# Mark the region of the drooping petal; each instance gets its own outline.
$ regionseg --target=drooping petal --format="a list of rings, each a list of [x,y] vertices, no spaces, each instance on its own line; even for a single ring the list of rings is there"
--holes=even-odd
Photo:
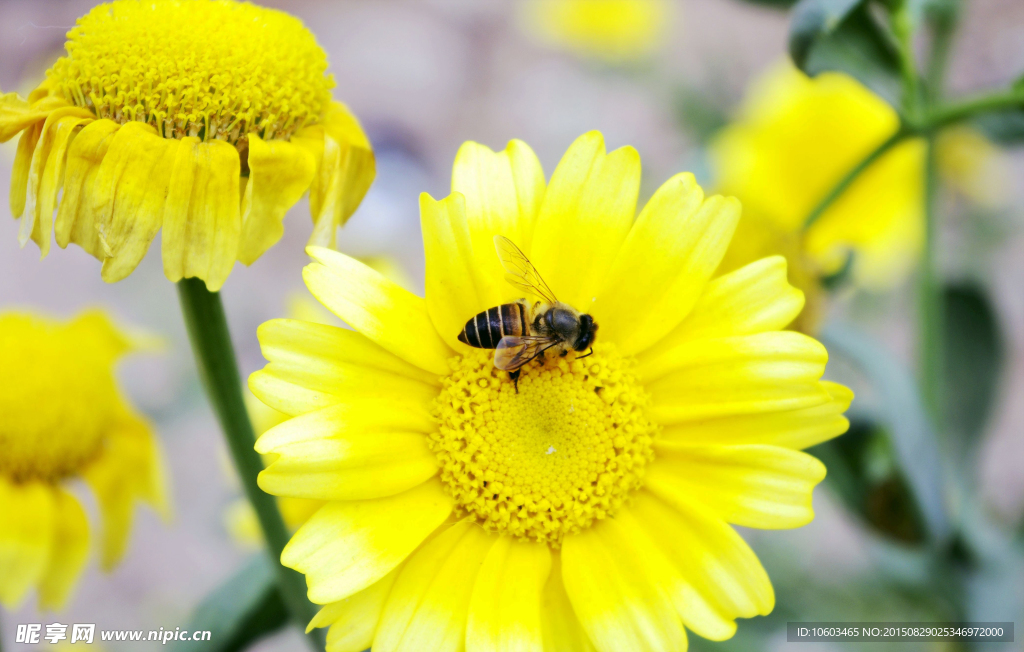
[[[100,457],[83,471],[83,476],[95,494],[102,520],[100,547],[101,566],[109,571],[118,563],[126,548],[132,525],[134,508],[137,501],[147,502],[167,519],[169,512],[166,482],[161,453],[151,428],[145,421],[123,409],[118,421],[108,433],[105,449]]]
[[[684,173],[670,179],[652,197],[633,226],[608,273],[607,280],[592,307],[592,314],[601,327],[601,337],[617,343],[624,354],[633,354],[646,349],[661,339],[691,311],[725,252],[740,215],[740,204],[735,198],[711,197],[706,200],[692,174]]]
[[[459,149],[453,166],[451,191],[465,196],[466,219],[471,242],[471,257],[467,262],[480,292],[477,304],[468,307],[474,309],[466,318],[479,311],[518,298],[522,294],[505,282],[503,270],[496,255],[493,240],[496,235],[507,237],[524,251],[529,251],[535,219],[546,191],[543,170],[534,152],[522,141],[512,140],[504,151],[496,152],[475,142],[466,142]]]
[[[39,585],[39,594],[40,608],[50,610],[59,610],[64,604],[82,570],[87,558],[89,549],[89,526],[85,511],[74,496],[58,488],[55,492],[55,510],[53,543],[49,559]]]
[[[165,276],[172,282],[194,277],[204,280],[209,291],[217,292],[228,277],[238,255],[241,232],[240,195],[240,158],[235,147],[223,141],[200,142],[198,138],[187,137],[180,140],[175,155],[163,217],[162,253]]]
[[[795,449],[804,449],[844,433],[849,428],[849,420],[842,414],[848,409],[854,393],[844,386],[822,380],[821,385],[829,393],[830,401],[805,408],[689,421],[665,428],[661,434],[665,440],[683,443],[709,445],[763,444]]]
[[[562,574],[566,590],[575,612],[595,647],[602,652],[619,652],[623,650],[643,650],[653,652],[675,652],[686,649],[686,634],[671,597],[656,577],[651,576],[649,560],[639,559],[620,534],[613,531],[612,519],[598,522],[588,529],[565,538],[562,550]]]
[[[518,541],[502,535],[490,549],[477,576],[470,601],[466,640],[466,652],[544,652],[541,625],[541,610],[542,596],[551,566],[551,552],[546,544]]]
[[[639,525],[694,589],[718,620],[769,614],[774,606],[774,593],[767,574],[754,553],[734,529],[699,506],[699,497],[685,504],[677,501],[671,506],[644,490],[637,493],[630,509]],[[701,634],[697,626],[688,621],[687,625]],[[683,612],[684,621],[688,616]]]
[[[310,601],[323,604],[339,601],[379,581],[400,563],[432,532],[447,518],[452,509],[452,503],[437,480],[432,480],[404,493],[374,500],[330,502],[313,515],[295,534],[282,553],[282,563],[307,575]]]
[[[15,92],[0,94],[0,143],[6,142],[22,131],[37,123],[41,123],[46,119],[50,112],[68,104],[55,98],[48,98],[42,101],[34,102],[24,100]]]
[[[456,339],[468,319],[481,311],[500,304],[500,301],[491,303],[491,286],[484,275],[476,269],[471,232],[467,219],[465,201],[461,194],[455,192],[438,202],[425,193],[420,196],[420,210],[425,259],[425,298],[427,310],[435,329],[452,349],[457,350],[465,346]]]
[[[99,239],[100,216],[94,211],[91,196],[94,191],[100,167],[110,145],[121,126],[111,120],[101,119],[86,125],[75,137],[68,150],[63,193],[58,209],[55,225],[55,236],[58,246],[66,248],[69,243],[74,243],[99,260],[103,260],[104,252]]]
[[[288,210],[297,202],[310,186],[316,171],[316,160],[309,150],[287,141],[277,140],[264,141],[256,133],[248,135],[248,159],[249,175],[242,201],[242,230],[238,258],[244,265],[250,265],[281,238],[284,232],[283,219]]]
[[[263,353],[270,364],[250,376],[249,385],[254,394],[265,403],[285,414],[296,415],[329,406],[346,403],[354,396],[361,401],[369,397],[389,396],[408,406],[405,412],[418,414],[436,395],[437,376],[412,365],[385,350],[364,336],[339,327],[285,319],[276,319],[262,324],[257,331]]]
[[[0,512],[0,604],[12,610],[18,607],[25,595],[44,574],[50,557],[55,526],[55,509],[52,489],[42,484],[31,482],[19,484],[10,483],[4,476],[0,476],[0,502],[4,507]]]
[[[562,575],[561,550],[552,555],[552,566],[544,591],[541,612],[541,625],[545,652],[593,652],[595,649],[578,619],[567,594]]]
[[[684,343],[641,362],[638,370],[652,396],[651,417],[666,425],[715,417],[804,408],[828,402],[829,396],[818,380],[824,371],[828,355],[822,345],[811,338],[798,333],[783,331]]]
[[[648,468],[645,478],[646,487],[657,496],[672,504],[695,500],[720,518],[733,524],[764,529],[798,528],[813,520],[812,490],[825,476],[825,467],[819,460],[805,453],[775,446],[758,445],[706,446],[680,444],[676,442],[659,441],[655,443],[657,456]]]
[[[312,155],[316,164],[316,171],[310,187],[310,205],[314,226],[308,245],[333,248],[336,243],[337,228],[345,223],[360,204],[375,176],[375,159],[370,143],[354,115],[341,102],[332,102],[318,124],[298,131],[292,138],[292,142]]]
[[[537,219],[531,249],[525,252],[559,299],[584,312],[588,311],[604,280],[609,261],[614,260],[633,223],[640,180],[640,161],[638,153],[631,147],[623,147],[606,155],[603,135],[595,131],[580,136],[569,148],[553,174]]]
[[[395,582],[388,600],[372,646],[373,652],[458,652],[466,648],[466,629],[474,583],[489,551],[497,538],[469,520],[454,525],[431,540],[412,555]]]
[[[48,254],[58,194],[63,182],[68,144],[82,125],[92,122],[92,116],[87,110],[74,107],[67,107],[52,111],[44,123],[42,135],[33,155],[29,179],[26,212],[21,225],[23,233],[34,240],[40,248],[42,258]]]
[[[797,317],[804,305],[804,293],[787,283],[787,260],[781,256],[772,256],[757,261],[715,279],[709,283],[689,316],[658,343],[657,349],[646,354],[651,357],[657,356],[659,352],[692,340],[743,335],[784,329]]]
[[[362,263],[340,253],[320,247],[309,247],[306,252],[316,261],[303,269],[303,277],[310,291],[328,308],[356,330],[400,358],[425,370],[441,375],[449,372],[447,361],[453,353],[435,330],[426,309],[426,302]]]
[[[278,456],[259,476],[259,485],[264,491],[276,495],[329,500],[363,500],[394,495],[409,490],[437,474],[437,459],[427,445],[427,439],[422,433],[350,431],[344,434],[336,434],[340,424],[332,424],[334,433],[328,430],[322,438],[276,446],[273,452]],[[305,415],[294,418],[292,422],[305,422],[310,420]],[[321,417],[315,412],[311,418],[316,426]]]
[[[330,626],[327,636],[327,652],[360,652],[370,648],[387,599],[397,576],[405,564],[397,567],[380,580],[367,588],[343,600],[329,604],[322,608],[307,626],[307,633],[318,627]]]
[[[13,165],[10,185],[9,206],[13,217],[18,218],[23,215],[26,205],[31,166],[36,148],[41,136],[44,122],[40,121],[28,127],[20,136]]]
[[[120,128],[112,137],[89,195],[90,206],[87,210],[94,215],[98,224],[100,243],[105,253],[101,274],[104,281],[115,282],[127,277],[141,261],[162,224],[165,200],[179,144],[177,140],[161,138],[152,126],[138,122],[130,122]]]

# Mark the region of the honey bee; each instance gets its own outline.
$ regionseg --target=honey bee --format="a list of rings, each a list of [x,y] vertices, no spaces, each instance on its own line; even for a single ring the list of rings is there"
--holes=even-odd
[[[507,274],[505,278],[510,284],[542,299],[531,305],[525,298],[482,311],[467,321],[465,326],[458,336],[458,340],[475,348],[495,349],[494,367],[508,372],[518,394],[518,381],[522,367],[534,359],[543,359],[546,351],[555,347],[563,357],[571,350],[579,352],[591,349],[583,358],[593,354],[592,346],[598,326],[590,315],[581,313],[565,303],[560,302],[522,251],[508,238],[498,235],[493,238],[499,259]]]

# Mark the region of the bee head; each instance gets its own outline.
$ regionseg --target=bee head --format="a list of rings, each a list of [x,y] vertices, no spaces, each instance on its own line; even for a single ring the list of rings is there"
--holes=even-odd
[[[579,351],[583,351],[589,349],[593,343],[596,337],[596,332],[598,329],[598,325],[589,314],[582,314],[580,317],[579,335],[573,345],[574,350]]]

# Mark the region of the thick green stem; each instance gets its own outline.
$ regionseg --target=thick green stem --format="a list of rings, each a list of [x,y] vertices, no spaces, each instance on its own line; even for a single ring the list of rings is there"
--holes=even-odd
[[[927,144],[925,179],[925,233],[924,246],[919,275],[918,307],[920,384],[924,402],[936,426],[942,423],[941,414],[942,405],[941,382],[943,358],[942,325],[943,321],[941,287],[937,269],[937,204],[938,180],[934,137],[930,137]]]
[[[279,588],[292,617],[304,627],[316,613],[316,608],[307,599],[303,575],[280,564],[280,555],[290,536],[274,498],[261,490],[256,482],[263,465],[261,457],[254,449],[255,435],[243,400],[242,385],[226,320],[219,294],[209,292],[201,279],[181,280],[177,285],[183,314],[189,334],[198,369],[227,441],[247,497],[259,520],[268,549],[277,572]]]
[[[906,130],[900,129],[877,147],[849,171],[815,207],[804,220],[803,229],[806,232],[860,175],[865,170],[895,145],[909,134]]]

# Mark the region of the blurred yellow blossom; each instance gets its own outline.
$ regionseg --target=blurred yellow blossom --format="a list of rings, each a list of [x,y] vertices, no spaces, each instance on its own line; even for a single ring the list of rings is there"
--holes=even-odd
[[[639,59],[649,55],[661,44],[666,33],[672,8],[671,0],[524,0],[520,7],[521,20],[526,30],[550,45],[568,50],[580,56],[615,62]]]
[[[127,545],[136,501],[147,502],[165,515],[168,511],[165,483],[158,445],[149,423],[128,405],[117,386],[113,371],[115,362],[134,347],[134,342],[117,330],[102,312],[86,312],[66,324],[21,311],[0,314],[0,529],[0,604],[15,609],[32,587],[37,588],[41,609],[58,609],[63,605],[87,561],[90,537],[88,518],[77,499],[68,490],[68,484],[83,479],[95,494],[103,524],[99,544],[101,566],[109,571],[119,561]]]
[[[912,270],[922,246],[925,145],[921,139],[909,139],[895,146],[860,174],[804,234],[800,233],[809,214],[849,170],[898,130],[900,120],[893,108],[854,79],[842,73],[823,73],[812,80],[787,62],[774,65],[751,88],[734,123],[724,129],[712,143],[710,154],[718,191],[736,195],[743,203],[745,231],[763,230],[791,234],[788,239],[799,241],[804,255],[801,259],[790,258],[791,269],[804,267],[808,277],[833,274],[843,268],[850,252],[854,253],[852,276],[861,287],[884,288],[897,284]],[[749,262],[733,252],[734,266]],[[743,238],[737,238],[734,247],[744,247]]]

